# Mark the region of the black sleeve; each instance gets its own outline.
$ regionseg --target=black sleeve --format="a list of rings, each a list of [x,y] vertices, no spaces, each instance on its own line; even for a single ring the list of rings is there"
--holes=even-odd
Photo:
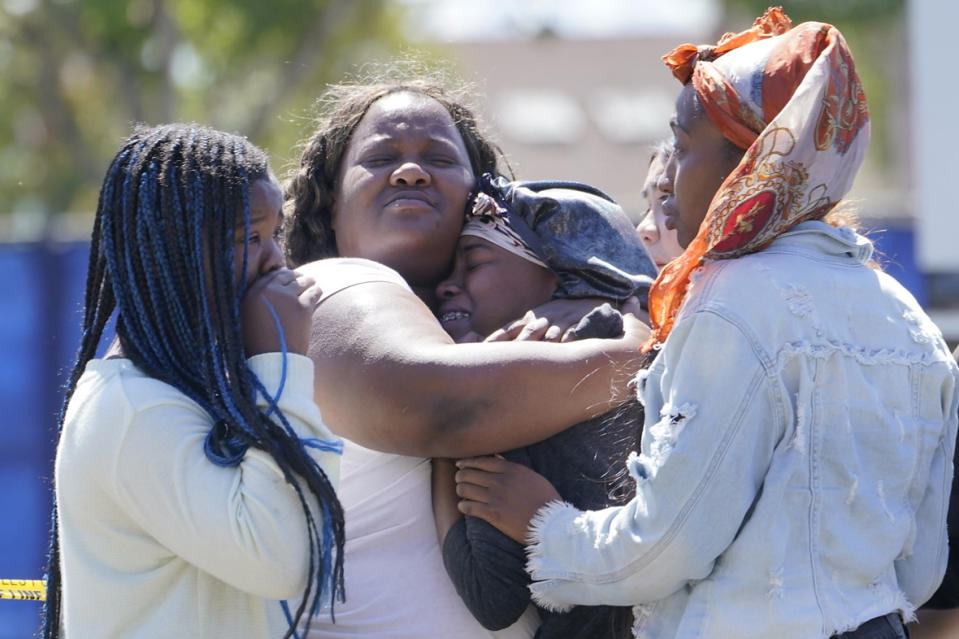
[[[445,567],[458,593],[472,614],[488,630],[498,630],[508,627],[519,619],[530,603],[529,577],[525,570],[525,548],[483,520],[467,516],[455,524],[445,537],[442,552]]]
[[[622,315],[607,302],[595,308],[582,318],[574,328],[576,339],[599,338],[613,338],[621,336],[624,331],[624,323]]]

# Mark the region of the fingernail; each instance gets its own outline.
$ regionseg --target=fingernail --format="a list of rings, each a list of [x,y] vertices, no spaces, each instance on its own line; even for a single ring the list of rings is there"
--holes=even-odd
[[[529,310],[524,314],[523,319],[527,321],[531,321],[535,319],[535,315],[532,310]]]

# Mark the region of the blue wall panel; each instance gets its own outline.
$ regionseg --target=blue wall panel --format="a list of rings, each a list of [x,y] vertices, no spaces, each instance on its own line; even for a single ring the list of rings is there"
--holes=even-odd
[[[875,254],[884,271],[898,280],[910,292],[925,309],[927,301],[927,293],[924,278],[918,267],[915,249],[915,240],[913,228],[902,225],[886,225],[880,227],[876,227],[866,233],[875,245]]]
[[[76,350],[80,331],[83,288],[88,250],[86,243],[42,244],[0,246],[0,349],[0,455],[0,578],[35,579],[43,575],[52,501],[52,461],[55,447],[56,419],[62,400],[61,390]],[[0,600],[0,639],[21,639],[32,636],[39,625],[41,603]]]

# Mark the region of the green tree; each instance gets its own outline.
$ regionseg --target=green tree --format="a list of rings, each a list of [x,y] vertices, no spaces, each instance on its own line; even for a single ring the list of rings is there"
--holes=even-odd
[[[243,134],[272,153],[276,170],[282,168],[303,131],[310,105],[325,84],[370,58],[386,56],[400,44],[396,10],[383,0],[4,0],[0,14],[0,115],[7,126],[0,128],[0,221],[12,211],[18,220],[39,220],[42,225],[49,215],[64,212],[91,212],[107,161],[134,122],[195,121]]]

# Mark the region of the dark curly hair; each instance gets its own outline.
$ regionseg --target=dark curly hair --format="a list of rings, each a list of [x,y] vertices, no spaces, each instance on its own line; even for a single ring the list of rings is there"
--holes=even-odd
[[[332,195],[342,160],[353,133],[371,105],[383,97],[397,93],[415,93],[433,98],[448,111],[465,145],[474,174],[480,175],[486,172],[497,174],[500,159],[508,166],[499,147],[492,142],[482,129],[470,103],[471,90],[468,85],[436,70],[428,71],[414,64],[395,62],[383,67],[369,69],[363,78],[329,86],[317,102],[318,114],[312,135],[305,141],[299,164],[292,172],[284,186],[284,249],[291,268],[319,258],[338,256],[335,239],[331,226]]]

